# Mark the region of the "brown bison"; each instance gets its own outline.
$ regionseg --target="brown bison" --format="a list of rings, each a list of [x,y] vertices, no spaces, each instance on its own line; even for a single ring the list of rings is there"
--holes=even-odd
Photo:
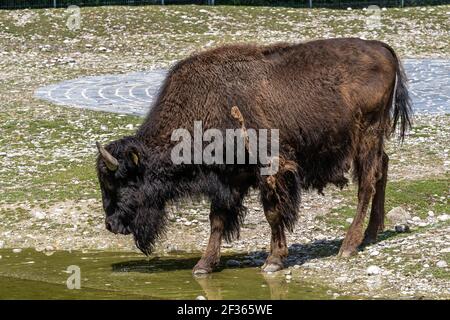
[[[163,234],[167,221],[165,209],[166,202],[194,195],[205,195],[211,202],[210,221],[211,231],[208,247],[194,269],[194,273],[210,273],[219,261],[222,237],[229,241],[239,236],[239,229],[246,211],[242,201],[251,187],[259,189],[264,212],[272,230],[270,254],[263,268],[264,272],[283,269],[283,260],[289,254],[284,230],[292,231],[297,218],[301,190],[314,189],[320,192],[329,183],[342,187],[348,183],[345,174],[352,166],[354,179],[358,184],[358,203],[355,217],[342,244],[339,255],[345,257],[355,253],[360,244],[374,242],[379,231],[383,229],[385,193],[389,157],[384,151],[385,140],[394,132],[399,120],[399,133],[402,140],[410,124],[411,106],[401,65],[392,48],[383,42],[344,38],[313,41],[299,44],[251,45],[228,45],[196,54],[176,64],[169,72],[147,117],[135,135],[116,140],[104,147],[97,144],[100,154],[97,167],[106,218],[106,228],[113,233],[133,234],[137,246],[144,254],[149,254],[155,242]],[[173,130],[183,128],[193,132],[194,121],[202,121],[204,129],[213,128],[222,130],[245,127],[249,129],[279,129],[279,171],[271,176],[262,176],[259,169],[266,164],[259,162],[255,164],[174,164],[171,160],[171,151],[176,143],[171,137]],[[372,202],[369,224],[364,234],[362,225],[371,200]]]

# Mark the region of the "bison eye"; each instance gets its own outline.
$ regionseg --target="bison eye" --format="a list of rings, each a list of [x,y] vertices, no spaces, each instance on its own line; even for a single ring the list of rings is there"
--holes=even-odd
[[[103,186],[106,191],[113,191],[115,189],[114,184],[114,183],[111,178],[107,175],[103,175],[102,179],[101,180]]]

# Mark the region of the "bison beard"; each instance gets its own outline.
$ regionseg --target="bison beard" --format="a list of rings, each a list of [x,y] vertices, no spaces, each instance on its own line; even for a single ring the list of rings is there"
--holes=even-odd
[[[382,42],[346,38],[313,41],[294,45],[284,43],[268,46],[246,45],[229,45],[194,55],[178,63],[170,70],[148,115],[135,135],[114,141],[103,148],[99,144],[98,172],[107,218],[124,215],[134,236],[137,247],[147,255],[151,252],[157,239],[163,235],[167,221],[165,210],[166,202],[185,197],[203,195],[211,201],[210,220],[211,233],[206,250],[194,269],[194,273],[209,273],[219,262],[221,241],[237,238],[245,213],[243,199],[252,187],[260,191],[264,213],[271,229],[270,253],[262,270],[267,272],[280,270],[288,253],[285,231],[292,231],[298,216],[301,190],[315,189],[320,193],[329,183],[343,188],[347,182],[346,174],[352,167],[354,180],[358,186],[358,202],[356,214],[342,244],[339,255],[345,257],[355,253],[361,244],[374,242],[383,228],[385,195],[389,159],[384,150],[385,141],[397,129],[402,140],[411,124],[412,112],[406,84],[407,80],[400,62],[392,48]],[[170,158],[171,151],[175,144],[170,139],[174,130],[182,128],[192,133],[195,121],[202,121],[203,129],[279,129],[280,167],[278,172],[270,177],[259,174],[262,164],[250,165],[222,165],[216,164],[174,165]],[[370,207],[370,218],[365,233],[363,228],[366,215]]]
[[[152,251],[156,241],[158,239],[164,234],[165,228],[167,224],[167,220],[166,215],[164,209],[160,209],[148,208],[143,207],[137,210],[137,214],[135,218],[132,223],[131,228],[137,248],[139,248],[144,254],[149,255]]]

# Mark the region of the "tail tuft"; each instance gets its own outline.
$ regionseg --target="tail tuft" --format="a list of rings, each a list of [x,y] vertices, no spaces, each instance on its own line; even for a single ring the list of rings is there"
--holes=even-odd
[[[410,98],[407,86],[407,78],[400,62],[397,59],[397,71],[395,89],[395,97],[393,101],[393,121],[392,132],[396,132],[397,127],[399,132],[399,138],[402,142],[404,140],[405,134],[412,126],[412,116],[413,118],[412,102]]]

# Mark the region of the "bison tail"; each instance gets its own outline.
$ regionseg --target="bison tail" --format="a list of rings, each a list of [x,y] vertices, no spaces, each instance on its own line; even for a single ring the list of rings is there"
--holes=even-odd
[[[394,57],[396,61],[397,68],[395,80],[394,88],[392,96],[391,112],[392,116],[392,131],[390,132],[394,132],[398,129],[399,134],[399,138],[402,142],[404,140],[405,134],[412,126],[412,120],[413,116],[412,103],[411,99],[409,95],[407,84],[407,78],[402,65],[397,56],[392,48],[386,45],[386,48],[391,52]]]

